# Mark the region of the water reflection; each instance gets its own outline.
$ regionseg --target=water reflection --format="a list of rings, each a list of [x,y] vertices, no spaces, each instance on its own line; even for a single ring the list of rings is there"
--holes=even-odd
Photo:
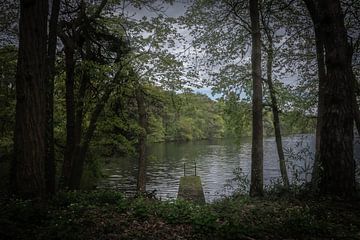
[[[222,194],[231,194],[231,191],[225,191],[224,186],[228,180],[234,177],[233,172],[235,168],[241,168],[245,175],[250,176],[251,158],[251,138],[242,138],[239,144],[231,140],[200,141],[184,143],[166,143],[152,144],[148,146],[147,177],[147,190],[157,190],[157,195],[163,199],[176,198],[179,182],[179,178],[184,175],[184,162],[186,167],[186,175],[194,175],[194,162],[197,166],[197,175],[201,177],[206,200],[210,201],[218,197]],[[314,148],[314,135],[296,135],[283,138],[283,143],[287,157],[290,179],[295,178],[294,170],[305,169],[312,165]],[[122,159],[113,159],[111,164],[105,169],[105,173],[109,177],[100,181],[99,188],[115,188],[127,192],[131,192],[135,190],[136,184],[137,162],[133,159],[120,158]],[[274,137],[264,139],[264,183],[269,184],[271,180],[280,177],[279,165]]]

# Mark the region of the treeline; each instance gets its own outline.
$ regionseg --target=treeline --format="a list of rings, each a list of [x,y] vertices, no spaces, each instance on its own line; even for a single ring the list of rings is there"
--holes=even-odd
[[[74,73],[75,87],[77,94],[74,94],[76,114],[74,124],[75,132],[81,132],[75,141],[88,144],[86,157],[81,160],[83,165],[81,168],[86,178],[78,181],[77,186],[87,186],[86,181],[100,176],[100,172],[104,157],[116,155],[138,156],[140,137],[146,137],[146,142],[159,142],[199,140],[225,138],[239,138],[251,135],[251,102],[234,94],[214,100],[205,95],[188,90],[181,92],[166,90],[161,87],[149,82],[141,82],[135,73],[128,74],[126,79],[121,82],[105,102],[103,109],[94,121],[94,112],[99,106],[98,100],[93,94],[100,89],[108,89],[102,82],[107,79],[103,75],[106,69],[92,61],[81,61],[76,64]],[[2,157],[2,171],[1,176],[4,188],[9,179],[8,172],[13,154],[13,126],[15,122],[15,75],[18,50],[12,46],[1,48],[0,60],[4,67],[0,89],[1,95],[1,136],[0,149]],[[66,74],[58,74],[56,78],[54,89],[54,116],[53,120],[54,132],[54,155],[56,167],[56,182],[60,182],[64,161],[64,152],[67,148],[68,122],[67,115],[69,110],[66,96],[68,80]],[[302,111],[286,111],[282,115],[282,129],[285,134],[312,132],[314,130],[315,118],[304,115]],[[274,136],[274,131],[271,111],[264,107],[264,129],[267,136]],[[84,76],[91,79],[81,97],[79,83],[84,80]],[[140,105],[144,106],[144,123],[140,122]],[[96,124],[92,137],[85,133]],[[57,67],[66,71],[60,61]],[[139,102],[139,91],[142,97]],[[122,72],[130,71],[126,69]]]
[[[190,90],[181,93],[165,90],[161,87],[148,83],[140,87],[144,97],[144,102],[146,113],[146,128],[147,142],[151,143],[160,142],[186,141],[227,138],[251,137],[251,103],[233,94],[215,100],[204,94],[195,93]],[[131,155],[136,156],[136,149],[139,134],[142,130],[139,121],[138,103],[136,101],[134,82],[130,81],[123,84],[120,95],[111,96],[97,122],[97,129],[91,142],[91,149],[96,149],[95,157],[100,159],[104,156],[123,155]],[[1,113],[2,125],[0,149],[3,155],[9,156],[12,150],[13,140],[13,126],[15,119],[15,102],[14,75],[17,52],[16,48],[2,48],[2,54],[0,54],[0,61],[7,65],[8,73],[4,72],[4,79],[9,80],[8,84],[2,84],[0,88],[3,106]],[[55,87],[54,122],[54,138],[56,154],[59,161],[66,144],[66,119],[65,90],[65,75],[58,77]],[[282,131],[284,135],[299,133],[312,133],[315,128],[316,119],[312,116],[307,116],[301,111],[294,110],[281,113]],[[264,131],[266,136],[274,136],[273,118],[271,110],[265,106],[264,111]],[[90,107],[92,103],[92,98],[85,98],[83,104]],[[96,76],[90,66],[84,66],[90,76]]]

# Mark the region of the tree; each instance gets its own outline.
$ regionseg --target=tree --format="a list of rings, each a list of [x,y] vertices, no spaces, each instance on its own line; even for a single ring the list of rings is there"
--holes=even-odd
[[[14,159],[12,165],[12,174],[11,179],[14,192],[23,197],[28,197],[35,198],[44,196],[46,187],[44,174],[45,144],[45,124],[46,119],[45,110],[45,84],[47,73],[47,31],[48,1],[28,1],[22,0],[20,3],[20,12],[19,31],[20,35],[19,42],[18,63],[16,77],[16,119],[14,135]]]
[[[252,47],[251,56],[252,68],[253,90],[253,104],[252,109],[253,113],[252,136],[252,152],[251,175],[250,196],[261,196],[263,193],[263,133],[262,110],[262,87],[261,64],[261,38],[260,27],[259,6],[257,0],[250,0],[250,7],[249,5],[250,13],[251,25]]]
[[[103,25],[100,20],[100,16],[102,12],[107,5],[107,1],[103,0],[100,4],[89,6],[82,0],[78,7],[70,6],[66,6],[69,11],[73,8],[77,9],[74,18],[63,18],[60,23],[59,36],[64,46],[66,75],[65,79],[66,119],[66,143],[61,178],[61,187],[69,189],[79,189],[86,157],[93,136],[96,129],[98,119],[103,109],[119,80],[123,76],[121,63],[128,51],[127,43],[123,37],[116,34],[112,34],[108,27]],[[92,95],[96,99],[94,104],[90,104],[91,110],[85,108],[86,98]],[[98,81],[98,90],[92,83],[91,78]],[[89,117],[89,122],[86,129],[84,122],[85,117]],[[95,9],[92,13],[89,9]]]
[[[149,21],[146,17],[139,20],[128,16],[126,7],[119,11],[119,2],[103,0],[95,1],[82,1],[73,2],[63,2],[64,14],[60,16],[58,35],[62,42],[65,58],[65,83],[66,139],[60,183],[62,188],[75,189],[79,188],[82,173],[85,163],[86,153],[90,147],[91,140],[97,129],[96,125],[101,113],[111,96],[117,93],[116,89],[121,88],[124,79],[129,77],[127,71],[131,68],[137,71],[141,77],[152,78],[159,82],[163,82],[163,79],[181,73],[180,68],[181,66],[168,51],[161,48],[163,42],[168,41],[175,32],[167,20],[171,23],[171,19],[166,19],[160,14]],[[150,6],[154,1],[145,1],[138,2],[130,1],[122,3],[137,8],[149,5],[152,12],[158,8]],[[106,14],[115,11],[119,14]],[[129,35],[131,38],[131,53],[130,48]]]
[[[280,121],[279,113],[280,114],[278,102],[272,76],[273,74],[273,67],[275,55],[274,46],[274,39],[275,31],[270,28],[270,22],[271,10],[273,2],[271,0],[266,7],[266,9],[261,9],[260,13],[261,15],[261,20],[267,41],[264,47],[267,54],[266,65],[266,77],[265,81],[268,87],[271,101],[271,106],[273,118],[273,124],[274,128],[275,138],[279,159],[279,163],[282,180],[285,187],[288,188],[289,186],[289,180],[285,160],[284,149],[283,151]],[[265,12],[268,16],[266,21]]]
[[[53,0],[52,3],[51,14],[49,22],[48,44],[47,51],[47,63],[48,69],[47,76],[45,81],[46,93],[46,127],[45,146],[46,150],[45,161],[45,167],[46,189],[48,194],[54,194],[56,189],[55,183],[56,167],[55,161],[54,144],[54,90],[55,66],[56,55],[57,39],[57,30],[58,20],[60,8],[60,0]]]
[[[313,167],[312,178],[312,187],[315,191],[318,187],[319,180],[320,176],[319,177],[320,166],[319,162],[320,152],[320,145],[322,122],[322,116],[324,108],[324,89],[326,81],[325,61],[323,36],[321,32],[321,27],[319,23],[320,21],[319,16],[316,9],[315,3],[311,0],[304,0],[311,17],[314,27],[315,38],[316,52],[316,56],[318,72],[318,95],[317,118],[316,135],[315,158]]]
[[[143,194],[146,190],[146,149],[147,127],[147,115],[144,96],[143,90],[139,84],[137,85],[139,85],[135,90],[135,95],[138,111],[138,121],[140,129],[140,131],[138,139],[138,166],[137,187],[137,191]]]
[[[216,65],[206,71],[212,71],[221,67],[218,73],[212,74],[211,85],[215,85],[212,91],[226,95],[236,92],[239,96],[245,94],[251,99],[251,92],[248,87],[249,77],[246,59],[241,59],[247,51],[248,39],[251,34],[250,24],[243,7],[245,3],[242,1],[217,1],[213,3],[199,1],[206,10],[201,10],[195,3],[192,12],[196,13],[196,6],[201,14],[208,13],[215,17],[205,20],[201,20],[201,16],[190,16],[200,21],[200,27],[194,35],[197,42],[205,42],[210,46],[205,51],[211,55],[210,66],[214,61]],[[269,100],[269,106],[271,107],[273,120],[272,123],[274,129],[268,129],[275,133],[276,144],[278,149],[279,163],[282,179],[285,186],[289,185],[281,136],[280,115],[280,110],[284,110],[285,104],[277,99],[286,98],[281,95],[278,87],[277,80],[286,78],[283,73],[285,68],[283,62],[285,62],[280,53],[284,52],[288,39],[292,39],[294,36],[288,36],[283,33],[284,28],[283,21],[279,16],[282,2],[276,1],[264,1],[259,9],[261,16],[262,30],[265,38],[261,39],[262,47],[267,55],[267,59],[262,64],[266,65],[266,78],[264,81],[268,90],[264,92],[264,98]],[[227,46],[222,52],[217,50],[221,47],[216,45]],[[207,4],[211,6],[217,10],[208,10]],[[218,37],[218,32],[221,32],[222,38]]]
[[[344,23],[344,16],[341,9],[340,1],[336,0],[324,1],[326,0],[317,0],[313,2],[316,12],[319,17],[318,22],[314,22],[315,27],[318,24],[321,29],[320,38],[323,42],[325,51],[325,60],[327,72],[324,84],[324,108],[321,115],[320,148],[319,162],[321,170],[319,184],[319,190],[321,194],[327,195],[327,194],[344,197],[352,197],[355,191],[355,164],[353,156],[353,103],[354,85],[351,62],[352,54],[351,49],[347,40],[347,32]]]

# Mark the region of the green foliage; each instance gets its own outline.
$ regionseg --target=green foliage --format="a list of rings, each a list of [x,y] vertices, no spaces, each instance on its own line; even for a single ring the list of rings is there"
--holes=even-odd
[[[153,114],[150,114],[148,121],[149,121],[149,127],[150,131],[148,135],[148,141],[151,142],[155,143],[158,142],[164,142],[165,140],[165,130],[163,125],[162,118]]]
[[[141,219],[145,219],[150,217],[153,214],[155,206],[152,206],[151,202],[153,201],[143,197],[139,197],[135,199],[134,200],[131,204],[130,207],[134,216]]]
[[[192,212],[191,219],[191,223],[195,232],[196,232],[203,235],[211,235],[211,233],[215,231],[218,227],[218,215],[212,210],[211,206],[205,205],[206,206],[201,206],[197,205],[197,209],[196,210]]]
[[[230,94],[226,100],[223,100],[224,104],[224,110],[226,129],[226,135],[230,137],[238,138],[251,135],[251,108],[250,104],[243,101],[239,101],[237,96],[234,94]]]
[[[126,200],[123,194],[118,192],[102,190],[100,191],[61,191],[56,194],[53,198],[51,202],[54,207],[62,208],[71,206],[69,205],[76,206],[87,206],[91,205],[95,206],[114,205],[121,205],[122,202]]]
[[[143,197],[131,198],[125,198],[123,194],[111,191],[95,191],[91,192],[61,192],[46,204],[16,199],[0,199],[0,238],[5,239],[110,239],[115,236],[119,239],[157,239],[182,239],[241,239],[245,238],[264,239],[323,239],[334,238],[357,239],[360,228],[359,210],[356,203],[346,202],[332,202],[326,199],[314,201],[310,198],[303,199],[278,197],[274,198],[253,199],[247,196],[239,195],[222,199],[210,204],[198,205],[182,200],[168,201],[164,202]]]
[[[0,117],[1,121],[0,128],[0,156],[10,153],[12,148],[13,136],[13,128],[15,116],[15,76],[17,57],[17,49],[11,45],[6,47],[0,48],[0,64],[1,68],[0,81]]]
[[[7,200],[1,199],[0,204],[0,226],[1,224],[0,233],[0,239],[28,239],[29,236],[34,236],[34,235],[38,229],[38,226],[44,223],[48,218],[48,213],[46,209],[42,208],[40,204],[28,200],[24,200],[12,198]]]
[[[228,180],[226,185],[225,186],[225,187],[234,189],[235,190],[234,193],[236,194],[245,195],[243,194],[248,194],[250,185],[250,179],[248,175],[243,172],[241,168],[235,168],[233,172],[234,177],[232,179]]]
[[[175,94],[171,92],[166,94],[168,100],[165,104],[163,116],[163,127],[165,131],[165,141],[186,141],[206,139],[215,139],[224,137],[224,128],[223,111],[219,103],[210,99],[205,95],[188,92],[179,94]]]
[[[9,179],[10,162],[12,158],[13,144],[13,127],[15,124],[15,77],[17,57],[17,51],[16,47],[12,46],[0,47],[0,117],[0,192],[5,190],[7,188]]]
[[[175,200],[177,201],[169,202],[165,202],[160,204],[158,209],[157,210],[157,214],[168,222],[173,224],[180,223],[189,223],[191,219],[191,215],[194,211],[197,206],[183,200]]]

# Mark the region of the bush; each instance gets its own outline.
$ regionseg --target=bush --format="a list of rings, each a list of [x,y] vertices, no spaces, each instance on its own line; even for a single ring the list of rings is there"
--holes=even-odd
[[[160,239],[240,239],[244,238],[267,239],[283,239],[287,238],[306,239],[319,239],[340,238],[355,239],[359,237],[360,223],[360,214],[358,205],[351,203],[333,202],[328,199],[321,200],[273,197],[259,198],[255,199],[245,195],[238,195],[219,200],[211,204],[199,205],[183,200],[167,201],[163,202],[158,200],[144,197],[126,198],[121,193],[109,191],[95,191],[93,192],[59,192],[53,199],[46,203],[20,200],[16,199],[0,199],[0,239],[17,239],[55,240],[66,239],[74,240],[83,239],[89,240],[102,239]]]
[[[116,205],[121,206],[126,200],[123,194],[119,192],[113,191],[99,190],[101,191],[65,191],[57,193],[52,200],[52,204],[56,207],[66,207],[72,204],[80,204],[86,206],[93,205],[93,206]]]

